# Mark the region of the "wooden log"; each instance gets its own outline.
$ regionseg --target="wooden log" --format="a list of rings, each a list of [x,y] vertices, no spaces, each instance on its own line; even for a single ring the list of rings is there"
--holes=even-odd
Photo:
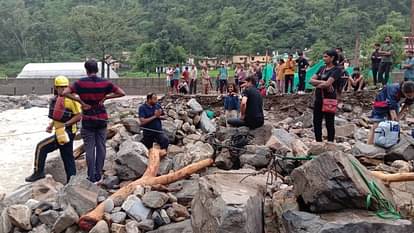
[[[157,177],[155,176],[157,175],[160,163],[160,150],[157,148],[152,148],[149,153],[149,160],[147,168],[143,176],[139,179],[133,182],[122,188],[110,196],[109,198],[114,199],[118,199],[125,200],[129,195],[133,193],[135,189],[139,186],[150,185],[148,186],[157,185],[166,185],[171,183],[182,179],[207,167],[212,165],[215,161],[213,159],[209,159],[203,160],[185,167],[175,172],[165,175]],[[82,230],[89,231],[99,221],[103,219],[104,211],[104,201],[93,210],[87,214],[81,217],[79,221],[79,226]]]
[[[409,173],[405,173],[387,174],[382,173],[384,172],[376,171],[371,171],[371,174],[378,179],[386,183],[398,182],[413,181],[414,181],[414,172]]]

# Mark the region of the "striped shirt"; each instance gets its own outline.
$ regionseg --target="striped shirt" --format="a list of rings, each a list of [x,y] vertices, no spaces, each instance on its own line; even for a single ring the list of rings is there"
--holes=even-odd
[[[117,91],[118,87],[108,80],[95,76],[88,77],[82,78],[71,85],[70,88],[71,92],[79,95],[80,99],[87,104],[91,106],[91,109],[87,110],[84,110],[82,120],[82,127],[89,129],[95,129],[104,128],[107,126],[106,121],[108,119],[108,115],[104,106],[99,104],[105,97],[106,95]]]

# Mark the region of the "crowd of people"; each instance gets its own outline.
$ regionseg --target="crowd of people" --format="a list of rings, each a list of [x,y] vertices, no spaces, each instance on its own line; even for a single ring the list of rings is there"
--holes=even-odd
[[[60,76],[55,78],[55,95],[50,104],[49,115],[51,121],[46,130],[49,134],[55,129],[55,134],[38,143],[35,154],[34,173],[25,179],[30,183],[44,177],[44,170],[47,154],[59,148],[68,180],[77,173],[73,155],[73,142],[78,122],[82,122],[81,133],[85,149],[89,181],[99,183],[102,179],[102,174],[106,153],[106,137],[108,117],[104,104],[105,100],[124,96],[126,92],[108,80],[98,77],[98,66],[96,61],[90,60],[85,63],[86,77],[76,81],[71,85],[66,77]],[[280,59],[273,70],[271,79],[263,78],[263,71],[260,63],[256,63],[247,68],[241,65],[237,66],[235,72],[235,82],[229,82],[229,72],[226,64],[222,63],[214,80],[218,98],[223,99],[227,126],[237,127],[244,126],[254,129],[264,126],[263,96],[290,93],[304,94],[305,90],[307,70],[310,66],[308,61],[300,51],[296,61],[290,53],[287,60]],[[322,128],[324,119],[327,130],[327,141],[335,142],[335,115],[340,106],[342,91],[361,91],[368,85],[359,67],[354,67],[351,76],[346,70],[350,63],[344,58],[341,47],[323,52],[323,60],[324,64],[312,77],[309,82],[314,88],[313,122],[315,141],[323,142]],[[389,84],[389,74],[393,65],[395,51],[391,41],[392,37],[386,36],[383,46],[376,44],[371,58],[374,86],[381,85],[374,102],[371,118],[374,123],[369,136],[368,144],[374,143],[374,130],[378,127],[378,123],[387,120],[396,122],[403,119],[410,107],[414,102],[414,64],[413,51],[407,51],[407,57],[402,66],[404,70],[404,82]],[[166,154],[169,143],[168,138],[163,131],[161,120],[166,119],[155,92],[147,95],[146,102],[140,106],[138,112],[140,125],[143,129],[142,143],[150,149],[154,143],[160,144],[161,154]],[[198,71],[196,65],[186,66],[182,71],[178,64],[166,70],[169,93],[196,94],[197,90]],[[202,93],[207,94],[214,89],[208,67],[203,66],[201,72]],[[294,72],[298,73],[299,82],[296,89],[294,81]]]

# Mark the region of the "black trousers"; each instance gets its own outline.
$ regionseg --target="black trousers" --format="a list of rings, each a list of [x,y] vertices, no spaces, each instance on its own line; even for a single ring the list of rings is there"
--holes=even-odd
[[[290,93],[294,93],[294,75],[285,75],[285,93],[288,93],[289,84],[290,82]]]
[[[219,80],[220,92],[222,94],[226,92],[227,91],[228,81],[226,80]]]
[[[299,80],[298,91],[303,91],[305,90],[305,86],[306,72],[302,72],[304,71],[298,73]]]
[[[68,130],[67,130],[70,140],[69,142],[63,145],[57,144],[57,140],[55,135],[45,139],[38,143],[36,148],[34,164],[34,168],[35,172],[43,174],[45,166],[46,159],[48,154],[58,149],[59,149],[61,157],[63,161],[66,174],[67,178],[67,181],[69,181],[70,177],[76,175],[76,167],[74,158],[73,153],[73,144],[74,134]]]
[[[380,64],[378,77],[378,81],[385,85],[388,83],[392,66],[392,62],[381,62]]]
[[[335,138],[335,114],[333,113],[326,113],[322,112],[322,102],[315,102],[314,106],[313,117],[313,121],[315,138],[317,142],[321,142],[323,141],[322,134],[322,124],[324,118],[325,120],[326,127],[327,129],[328,137],[328,141],[333,142]]]
[[[372,69],[373,79],[374,85],[377,85],[378,81],[378,80],[379,64],[374,64],[372,65]]]
[[[149,149],[151,149],[153,147],[153,143],[156,143],[160,145],[160,149],[167,149],[169,145],[169,140],[167,136],[163,133],[154,133],[152,134],[144,134],[144,136],[142,140],[140,141]]]
[[[250,128],[251,129],[255,129],[260,127],[264,125],[264,119],[257,119],[256,121],[252,122],[247,122],[238,118],[230,118],[232,119],[228,119],[227,122],[228,124],[234,127],[239,127],[246,126]]]
[[[190,81],[190,94],[196,94],[197,90],[197,80],[195,79],[193,80],[192,78]]]

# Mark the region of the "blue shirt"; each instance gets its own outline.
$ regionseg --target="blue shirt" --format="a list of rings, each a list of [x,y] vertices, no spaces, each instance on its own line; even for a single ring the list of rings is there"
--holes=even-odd
[[[405,62],[403,63],[406,65],[411,65],[411,67],[409,68],[405,68],[404,74],[404,78],[408,80],[414,81],[414,58],[407,58]]]
[[[174,71],[173,76],[173,80],[179,80],[180,78],[180,69],[178,66]]]
[[[222,80],[227,80],[228,74],[227,68],[223,67],[222,66],[219,70],[219,79]]]
[[[224,97],[224,109],[227,110],[235,110],[239,111],[240,107],[239,97],[235,95],[233,96],[232,96],[229,95]]]
[[[161,106],[157,103],[156,105],[152,106],[146,103],[142,105],[139,108],[138,112],[139,118],[147,118],[151,117],[155,115],[155,111],[160,109],[162,110]],[[158,118],[155,119],[145,125],[142,126],[145,128],[152,129],[158,131],[162,131],[162,124],[160,119]],[[144,136],[145,135],[152,135],[157,134],[159,133],[155,132],[149,130],[143,129]]]
[[[387,111],[392,110],[399,111],[400,103],[399,103],[402,98],[406,98],[404,97],[401,91],[401,84],[397,83],[389,85],[387,85],[382,89],[376,97],[375,101],[377,102],[381,102],[385,101],[386,102],[388,107],[382,110]],[[405,99],[404,103],[407,105],[411,105],[414,101],[410,99]],[[379,111],[382,109],[377,108],[377,111]]]

